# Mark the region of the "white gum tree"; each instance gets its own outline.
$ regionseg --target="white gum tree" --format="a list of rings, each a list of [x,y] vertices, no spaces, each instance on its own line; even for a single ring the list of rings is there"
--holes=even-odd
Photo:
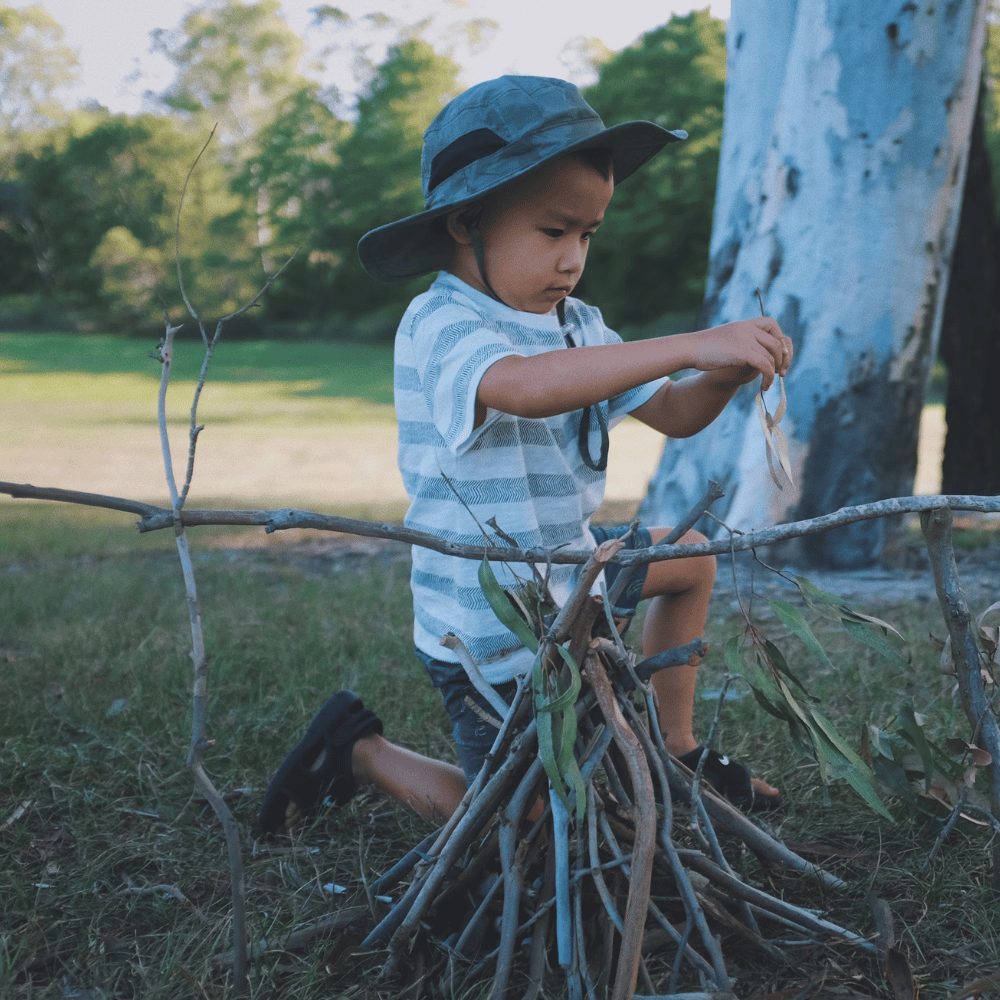
[[[937,345],[977,98],[986,23],[986,0],[736,0],[728,27],[725,111],[706,300],[707,325],[755,314],[759,287],[767,308],[796,343],[796,360],[787,380],[788,412],[782,426],[789,439],[794,484],[779,490],[769,476],[752,387],[744,388],[717,422],[692,440],[668,442],[641,512],[646,523],[671,523],[694,503],[710,478],[720,480],[728,495],[714,508],[730,526],[744,530],[794,518],[809,518],[847,505],[907,494],[913,489],[920,410]],[[886,529],[882,518],[803,540],[803,556],[817,564],[851,567],[873,562],[881,550]],[[777,388],[768,393],[768,409],[776,411]]]

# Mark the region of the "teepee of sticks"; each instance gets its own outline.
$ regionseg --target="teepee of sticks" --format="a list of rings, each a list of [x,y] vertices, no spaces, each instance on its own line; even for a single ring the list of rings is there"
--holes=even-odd
[[[789,962],[788,949],[808,942],[837,941],[874,953],[876,948],[860,935],[823,919],[817,910],[790,904],[736,874],[723,852],[720,834],[746,846],[769,868],[782,868],[811,883],[811,899],[845,884],[791,851],[719,796],[665,750],[649,680],[655,672],[690,662],[706,650],[701,639],[638,663],[619,635],[613,604],[591,594],[592,583],[623,545],[614,539],[599,546],[583,570],[574,593],[537,640],[535,671],[521,680],[509,705],[490,692],[497,737],[482,769],[448,822],[371,884],[369,898],[402,891],[363,940],[362,949],[387,949],[383,977],[409,983],[492,979],[492,997],[537,997],[550,968],[563,977],[568,997],[631,999],[640,985],[646,995],[670,996],[682,988],[723,995],[733,987],[719,935],[736,936],[773,962]],[[455,644],[473,683],[487,691],[474,662]]]

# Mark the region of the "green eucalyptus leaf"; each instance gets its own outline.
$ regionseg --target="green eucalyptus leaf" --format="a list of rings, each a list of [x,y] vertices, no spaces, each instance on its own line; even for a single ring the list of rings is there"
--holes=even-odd
[[[897,715],[897,729],[907,740],[919,755],[923,769],[924,781],[924,790],[929,792],[934,771],[933,751],[925,736],[922,728],[916,717],[912,704],[906,704]]]
[[[724,661],[729,671],[733,673],[742,673],[745,665],[744,648],[744,639],[742,635],[735,635],[728,638],[724,644],[723,649],[723,653]]]
[[[829,668],[833,670],[833,666],[824,648],[815,635],[802,613],[794,606],[780,600],[772,599],[770,603],[779,619],[805,646],[816,657]]]
[[[862,644],[867,646],[888,660],[902,666],[908,666],[909,662],[880,630],[865,622],[852,617],[841,617],[841,623],[846,632]]]
[[[479,584],[492,610],[501,623],[513,633],[523,645],[533,652],[537,651],[539,642],[534,633],[514,607],[497,579],[487,558],[485,556],[479,566],[478,575]]]
[[[547,712],[552,713],[561,712],[575,705],[582,683],[580,671],[573,657],[565,647],[555,646],[568,669],[569,679],[569,686],[551,701],[545,701],[541,704],[536,703],[536,710],[540,712]]]
[[[568,787],[574,794],[576,813],[577,817],[583,817],[586,812],[586,804],[587,798],[586,787],[577,760],[573,756],[565,769],[564,774]]]
[[[766,660],[774,669],[796,685],[803,695],[811,701],[815,700],[799,679],[791,670],[781,650],[770,640],[764,639],[760,645]]]
[[[572,809],[561,771],[558,765],[553,742],[553,720],[551,715],[536,716],[538,739],[538,752],[548,779],[551,788],[565,805],[568,810]]]

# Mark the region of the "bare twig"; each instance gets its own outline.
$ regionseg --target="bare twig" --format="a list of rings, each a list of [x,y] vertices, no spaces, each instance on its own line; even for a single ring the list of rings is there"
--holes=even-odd
[[[181,218],[188,188],[192,177],[201,159],[214,137],[217,128],[217,124],[212,128],[208,137],[190,166],[186,175],[178,203],[175,221],[175,265],[181,297],[191,317],[198,323],[203,341],[207,347],[208,340],[205,329],[197,312],[188,297],[181,267]]]
[[[848,507],[817,517],[696,544],[663,544],[618,553],[614,560],[623,565],[640,564],[705,555],[733,553],[771,545],[807,535],[819,533],[859,521],[940,509],[984,513],[1000,513],[1000,496],[954,495],[900,497]],[[461,558],[483,560],[483,545],[464,545],[443,540],[437,536],[398,525],[288,508],[272,509],[184,509],[180,522],[186,527],[214,525],[260,526],[269,532],[292,529],[307,529],[338,532],[402,541]],[[138,530],[145,532],[174,527],[172,510],[125,498],[0,481],[0,492],[15,498],[51,500],[125,511],[139,514]],[[490,561],[565,564],[585,564],[593,554],[590,550],[569,549],[543,550],[537,548],[526,550],[495,546],[484,549]]]
[[[962,704],[972,730],[972,740],[985,748],[993,757],[989,766],[991,811],[994,818],[1000,820],[1000,727],[983,681],[983,658],[976,640],[971,614],[959,581],[952,540],[952,515],[949,509],[939,509],[922,514],[921,523],[933,571],[936,590],[951,640],[952,655]],[[993,867],[995,884],[1000,885],[1000,844],[993,848]]]
[[[227,850],[231,882],[231,896],[233,912],[233,982],[235,995],[246,995],[248,966],[244,876],[239,832],[232,812],[204,769],[203,760],[208,743],[206,737],[207,659],[199,598],[186,534],[179,518],[183,501],[176,484],[167,430],[166,399],[172,365],[174,336],[179,329],[167,323],[161,354],[162,367],[158,400],[158,419],[164,470],[171,498],[175,523],[175,541],[184,583],[192,645],[193,672],[191,734],[187,762],[197,785],[211,806],[223,829]]]

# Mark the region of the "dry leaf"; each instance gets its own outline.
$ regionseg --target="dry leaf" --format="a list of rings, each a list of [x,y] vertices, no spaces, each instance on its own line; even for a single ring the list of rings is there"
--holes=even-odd
[[[888,903],[883,898],[871,896],[869,900],[873,916],[877,937],[877,944],[881,953],[887,957],[889,951],[895,947],[896,937],[893,917]]]
[[[779,403],[773,416],[768,412],[762,391],[758,392],[756,399],[757,410],[765,442],[765,451],[769,473],[776,486],[780,489],[784,488],[785,483],[778,474],[779,467],[788,485],[794,485],[787,439],[779,425],[787,410],[787,400],[785,391],[784,380],[781,376],[777,376],[780,393]]]
[[[975,1000],[979,997],[994,992],[1000,991],[1000,972],[976,980],[965,985],[951,995],[947,1000]]]
[[[956,675],[954,660],[952,654],[951,638],[948,636],[943,643],[939,660],[939,671],[944,674],[951,675]]]
[[[886,953],[885,969],[886,977],[892,990],[895,1000],[919,1000],[920,992],[918,984],[914,978],[907,959],[904,953],[895,947],[890,947]]]
[[[992,763],[992,755],[986,750],[959,737],[950,737],[945,742],[945,747],[948,752],[956,755],[967,756],[974,767],[985,767]]]

